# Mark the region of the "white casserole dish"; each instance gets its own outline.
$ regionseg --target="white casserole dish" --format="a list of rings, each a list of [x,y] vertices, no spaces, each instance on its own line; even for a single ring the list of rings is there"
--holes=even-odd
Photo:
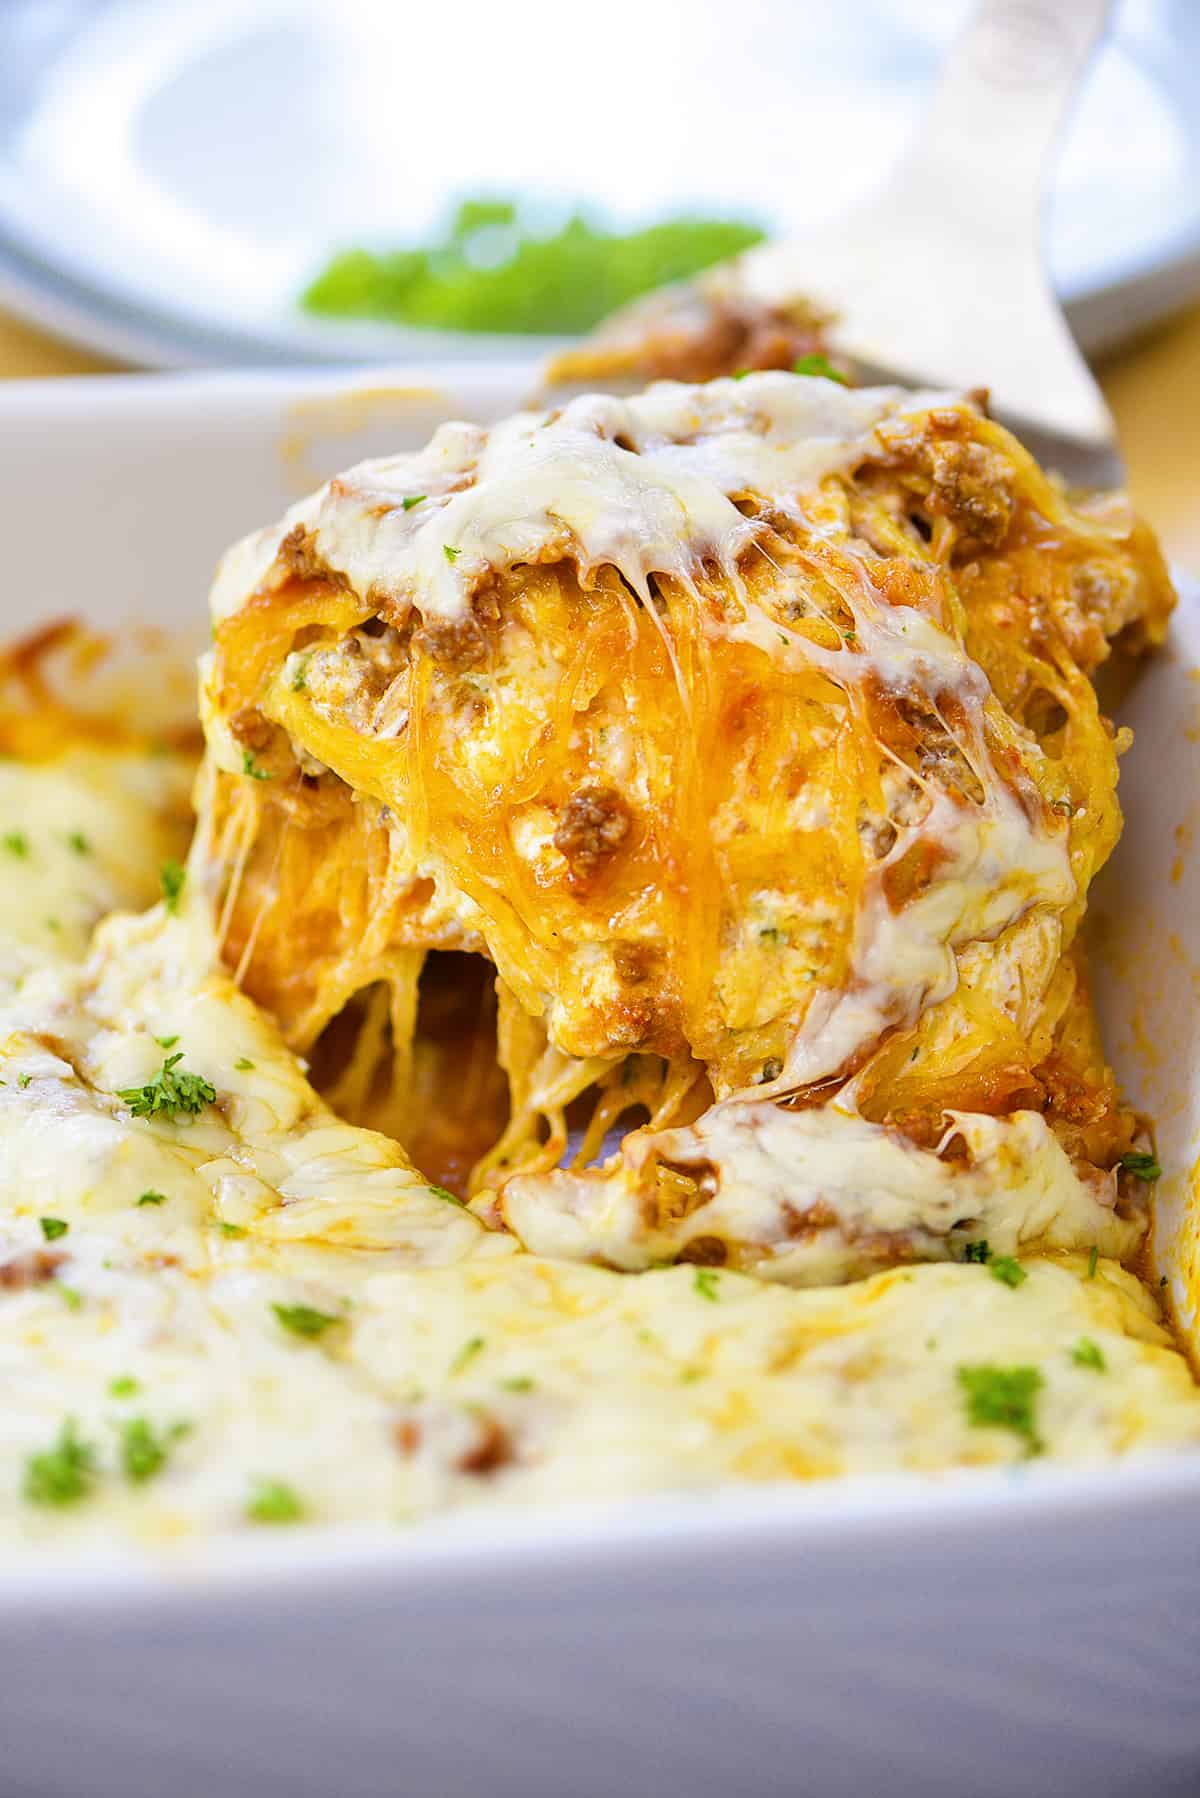
[[[86,1793],[88,1798],[297,1798],[298,1794],[613,1798],[612,1794],[894,1794],[902,1798],[1195,1793],[1200,1777],[1200,1583],[1200,1453],[1077,1473],[1034,1465],[1012,1472],[741,1491],[520,1518],[471,1516],[403,1533],[310,1531],[222,1546],[168,1570],[127,1554],[32,1562],[0,1584],[0,1789],[15,1795]],[[207,582],[219,551],[339,467],[385,449],[415,448],[445,416],[497,417],[525,400],[526,371],[502,366],[351,379],[319,374],[107,379],[0,387],[0,489],[5,545],[4,633],[71,611],[105,625],[133,617],[203,630]],[[1193,1074],[1200,1026],[1200,874],[1188,836],[1200,814],[1200,619],[1194,594],[1179,611],[1171,650],[1146,670],[1125,712],[1140,738],[1122,780],[1127,837],[1097,892],[1109,1047],[1130,1092],[1157,1119],[1163,1180],[1154,1253],[1179,1315],[1193,1326],[1200,1283],[1200,1200],[1187,1194],[1200,1136],[1200,1085]]]

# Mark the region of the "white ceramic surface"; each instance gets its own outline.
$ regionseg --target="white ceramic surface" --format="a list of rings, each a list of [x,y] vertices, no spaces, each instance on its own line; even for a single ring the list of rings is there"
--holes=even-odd
[[[0,1580],[0,1791],[7,1798],[559,1798],[757,1798],[761,1795],[915,1798],[1193,1798],[1200,1785],[1200,1552],[1200,1454],[1082,1474],[1032,1465],[1014,1472],[721,1493],[511,1519],[464,1518],[401,1533],[299,1530],[278,1541],[225,1544],[169,1569],[117,1551],[104,1558],[40,1555]],[[201,618],[211,563],[229,540],[356,456],[418,444],[447,413],[493,418],[524,398],[521,369],[452,367],[348,385],[328,376],[140,378],[0,386],[0,513],[5,542],[2,629],[73,610],[107,623],[133,616],[175,624]],[[1158,1251],[1182,1308],[1200,1276],[1181,1174],[1196,1159],[1198,1108],[1194,1082],[1200,864],[1177,834],[1199,820],[1200,613],[1194,595],[1181,610],[1171,651],[1147,670],[1128,708],[1142,735],[1123,784],[1132,826],[1099,902],[1107,921],[1109,1036],[1128,1084],[1158,1119],[1166,1180]]]

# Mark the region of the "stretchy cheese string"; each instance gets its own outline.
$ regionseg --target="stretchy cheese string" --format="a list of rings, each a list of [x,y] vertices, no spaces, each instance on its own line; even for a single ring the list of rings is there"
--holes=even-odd
[[[1036,521],[1038,572],[1081,565],[1156,584],[1131,556],[1128,523],[1082,514],[1000,427],[942,396],[844,395],[824,384],[768,375],[697,390],[663,386],[634,403],[594,399],[486,432],[449,426],[424,453],[354,470],[229,562],[216,590],[219,647],[206,683],[213,757],[207,854],[230,856],[247,785],[227,733],[241,708],[254,707],[335,774],[319,781],[328,820],[307,824],[290,783],[256,783],[257,838],[246,862],[232,862],[230,955],[303,1049],[355,993],[378,981],[392,990],[390,1047],[370,1010],[357,1055],[377,1063],[393,1055],[396,1088],[408,1078],[416,1013],[413,952],[442,947],[484,950],[500,970],[502,1055],[512,1094],[512,1123],[479,1177],[554,1162],[566,1144],[568,1106],[591,1085],[600,1088],[584,1149],[623,1111],[622,1082],[659,1124],[691,1112],[706,1069],[717,1091],[772,1096],[858,1072],[863,1092],[893,1033],[959,1006],[961,1036],[945,1067],[922,1065],[921,1080],[944,1103],[955,1073],[985,1054],[989,1001],[958,974],[962,951],[1046,914],[1057,921],[1037,975],[1046,1005],[1061,1006],[1053,972],[1115,833],[1114,754],[1089,682],[1053,635],[1031,647],[971,608],[1004,554],[979,544],[952,578],[949,564],[969,523],[929,513],[938,495],[917,451],[931,431],[994,458],[1019,520]],[[607,781],[612,736],[625,743],[636,818],[614,882],[580,889],[518,849],[518,829],[537,834],[587,780]],[[794,914],[776,940],[808,918],[823,947],[782,1017],[725,989],[759,896],[779,892]],[[588,988],[587,955],[622,937],[654,948],[657,1019],[634,1055]],[[994,697],[997,685],[1052,695],[1069,720],[1050,757]],[[355,668],[372,650],[352,635],[379,610],[400,635],[386,685],[369,704]],[[420,642],[421,627],[460,632],[478,618],[485,652],[478,665]],[[296,574],[279,549],[297,531],[314,566]],[[307,654],[314,672],[300,690],[283,677],[289,654]],[[863,849],[864,818],[893,839],[879,855]],[[818,819],[802,829],[788,811],[809,798]],[[309,963],[288,938],[299,929],[318,949]],[[910,815],[887,817],[889,780]],[[361,1059],[340,1090],[370,1085]],[[926,544],[908,521],[914,511],[932,519]],[[727,821],[744,804],[749,843]]]

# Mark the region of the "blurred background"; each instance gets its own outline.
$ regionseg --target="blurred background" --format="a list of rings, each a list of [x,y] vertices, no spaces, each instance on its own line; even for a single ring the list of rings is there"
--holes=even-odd
[[[944,48],[969,11],[970,0],[739,0],[610,0],[594,11],[547,0],[459,0],[454,8],[381,0],[0,0],[0,376],[107,369],[522,355],[534,362],[640,290],[690,272],[757,239],[833,218],[878,182],[918,117]],[[1194,421],[1200,412],[1200,4],[1195,0],[1123,0],[1064,139],[1045,221],[1051,273],[1118,416],[1135,494],[1178,558],[1200,569],[1200,499]]]

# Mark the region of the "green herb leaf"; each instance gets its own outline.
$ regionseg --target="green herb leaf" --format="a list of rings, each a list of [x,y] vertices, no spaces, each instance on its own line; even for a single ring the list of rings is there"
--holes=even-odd
[[[501,1388],[511,1392],[527,1392],[535,1389],[535,1380],[529,1376],[513,1376],[500,1381]]]
[[[219,1227],[224,1236],[231,1239],[241,1239],[247,1235],[247,1231],[244,1227],[232,1222],[221,1220]]]
[[[1157,1181],[1163,1173],[1156,1156],[1152,1153],[1141,1151],[1130,1151],[1121,1156],[1118,1165],[1131,1173],[1138,1179],[1145,1182]]]
[[[135,1203],[137,1207],[148,1206],[159,1206],[166,1202],[168,1195],[150,1188],[140,1194]]]
[[[1097,1343],[1089,1337],[1083,1335],[1071,1349],[1071,1358],[1076,1365],[1099,1372],[1107,1372],[1107,1364],[1102,1351]]]
[[[300,692],[306,690],[307,673],[310,657],[304,656],[298,658],[291,678],[290,685],[292,692]]]
[[[78,1436],[74,1419],[68,1419],[63,1424],[53,1448],[29,1457],[25,1466],[23,1494],[27,1502],[41,1506],[60,1507],[73,1504],[87,1498],[94,1487],[96,1474],[94,1448]]]
[[[110,1381],[108,1389],[110,1396],[117,1398],[131,1397],[139,1393],[141,1389],[139,1381],[132,1376],[125,1375],[116,1377]]]
[[[969,1264],[987,1264],[990,1259],[991,1253],[987,1239],[981,1239],[966,1243],[964,1251],[964,1261]]]
[[[424,501],[428,496],[424,494],[406,497],[402,499],[402,509],[407,512],[413,509]]]
[[[459,1208],[465,1208],[462,1200],[445,1188],[429,1182],[427,1190],[436,1198]]]
[[[1088,1279],[1094,1279],[1096,1274],[1099,1255],[1098,1247],[1093,1245],[1090,1251],[1088,1261]]]
[[[186,879],[186,869],[177,861],[172,859],[163,863],[158,873],[165,906],[168,913],[177,914],[179,902]]]
[[[4,834],[0,839],[5,850],[10,854],[19,859],[28,859],[30,852],[30,844],[27,836],[22,831],[15,831]]]
[[[66,840],[72,851],[81,857],[91,854],[91,846],[88,838],[81,832],[76,830],[68,833]]]
[[[82,1308],[83,1302],[82,1294],[78,1290],[59,1281],[54,1281],[54,1286],[63,1302],[70,1311],[77,1312]]]
[[[274,778],[270,772],[260,767],[249,750],[244,750],[243,755],[243,773],[253,779],[259,781],[268,781]]]
[[[443,545],[444,554],[448,562],[452,564],[455,563],[461,554],[461,549],[447,545]]]
[[[185,1071],[175,1072],[183,1058],[182,1051],[165,1058],[162,1067],[152,1080],[141,1087],[119,1090],[117,1096],[128,1105],[134,1117],[153,1117],[160,1113],[172,1119],[180,1113],[196,1115],[216,1099],[215,1089],[204,1077]]]
[[[287,1305],[273,1302],[271,1308],[282,1326],[293,1333],[306,1338],[317,1338],[327,1329],[341,1320],[336,1315],[323,1312],[304,1304]]]
[[[793,365],[792,372],[799,375],[820,377],[831,380],[843,385],[847,384],[847,377],[836,369],[825,355],[818,353],[810,353],[798,359]]]
[[[17,1085],[20,1090],[26,1090],[31,1083],[33,1077],[31,1073],[27,1072],[21,1072],[17,1078]]]
[[[304,1515],[303,1503],[292,1487],[282,1481],[262,1479],[257,1482],[246,1505],[246,1517],[253,1522],[272,1525],[291,1524],[302,1520]]]
[[[992,1259],[989,1265],[989,1271],[992,1277],[1011,1288],[1017,1288],[1028,1278],[1027,1273],[1018,1260],[1007,1255]]]
[[[235,1071],[242,1071],[253,1070],[256,1064],[251,1060],[245,1057],[241,1057],[234,1063]]]
[[[450,1365],[450,1372],[456,1374],[464,1370],[467,1366],[485,1348],[485,1339],[481,1336],[474,1336],[467,1341],[455,1356]]]
[[[719,1302],[719,1277],[715,1270],[698,1266],[695,1270],[693,1283],[696,1291],[701,1297],[711,1302]]]
[[[179,1040],[178,1034],[156,1036],[154,1039],[157,1044],[165,1049],[173,1048]]]
[[[42,1216],[39,1221],[43,1236],[48,1241],[56,1240],[67,1233],[69,1226],[66,1220],[52,1216]]]
[[[177,1423],[161,1434],[143,1417],[135,1417],[122,1422],[120,1426],[121,1440],[121,1463],[126,1478],[133,1484],[143,1484],[158,1474],[166,1463],[171,1444],[187,1432],[189,1425]]]
[[[1040,1370],[1033,1366],[1002,1367],[992,1364],[959,1365],[956,1376],[966,1398],[968,1423],[976,1427],[994,1427],[1008,1429],[1023,1440],[1028,1456],[1040,1453],[1043,1446],[1037,1433],[1035,1419],[1035,1400],[1044,1383]]]

